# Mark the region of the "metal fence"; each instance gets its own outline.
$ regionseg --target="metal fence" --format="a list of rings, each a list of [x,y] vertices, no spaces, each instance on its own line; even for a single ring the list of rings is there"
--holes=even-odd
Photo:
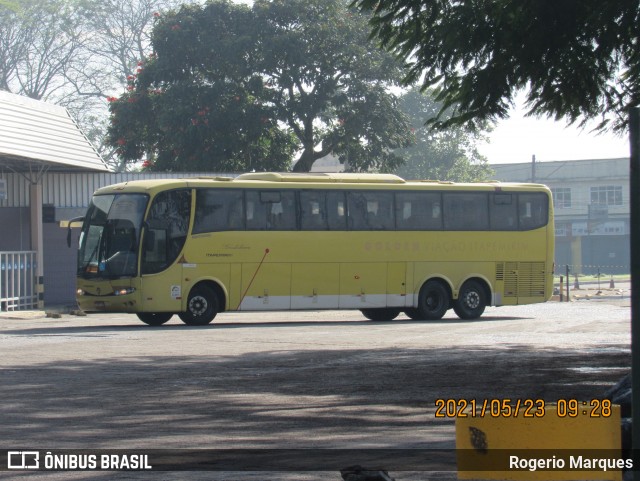
[[[36,287],[36,251],[16,251],[12,252],[0,252],[0,311],[24,310],[37,308],[38,295]]]
[[[590,276],[594,277],[603,276],[630,274],[630,264],[569,264],[558,262],[556,261],[555,268],[556,266],[556,273],[565,274],[566,267],[568,266],[571,274],[581,276]]]
[[[567,302],[571,300],[570,292],[592,291],[598,293],[595,295],[612,295],[612,291],[618,295],[624,297],[625,293],[629,296],[631,274],[630,276],[630,265],[575,265],[567,264],[565,265],[555,266],[554,285],[554,294],[559,295],[561,301],[566,300]]]

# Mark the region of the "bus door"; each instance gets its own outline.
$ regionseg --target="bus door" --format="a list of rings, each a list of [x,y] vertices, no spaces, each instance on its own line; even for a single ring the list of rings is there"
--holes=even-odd
[[[142,307],[145,312],[183,312],[183,301],[189,293],[183,291],[184,269],[190,269],[189,261],[185,256],[184,247],[188,232],[191,208],[191,191],[187,189],[160,192],[153,200],[143,230],[141,273]]]
[[[183,311],[182,305],[183,297],[186,299],[188,292],[183,292],[183,265],[180,263],[175,263],[162,272],[154,274],[144,274],[141,279],[142,299],[143,312],[172,312],[177,313]]]

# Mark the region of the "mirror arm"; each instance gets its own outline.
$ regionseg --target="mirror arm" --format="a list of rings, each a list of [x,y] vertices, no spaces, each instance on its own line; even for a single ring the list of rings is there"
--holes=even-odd
[[[67,227],[67,245],[69,249],[71,246],[71,231],[72,227],[71,226],[73,222],[84,221],[84,216],[79,216],[81,217],[76,217],[70,220],[69,219],[69,223]]]

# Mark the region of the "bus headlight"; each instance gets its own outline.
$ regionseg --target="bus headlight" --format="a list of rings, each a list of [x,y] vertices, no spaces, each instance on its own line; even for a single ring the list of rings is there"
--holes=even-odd
[[[116,288],[114,291],[114,295],[117,296],[121,296],[133,293],[134,291],[135,293],[135,288],[131,287],[126,287],[128,288]]]
[[[76,292],[77,297],[78,296],[82,296],[85,295],[85,291],[82,289],[78,288]]]

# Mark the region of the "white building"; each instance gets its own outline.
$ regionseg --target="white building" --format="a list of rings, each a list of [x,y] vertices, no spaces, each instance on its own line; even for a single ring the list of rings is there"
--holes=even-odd
[[[50,218],[50,209],[45,209],[43,198],[43,179],[45,175],[64,175],[73,172],[109,172],[107,166],[64,108],[0,90],[0,228],[0,309],[14,309],[43,307],[44,299],[45,271],[54,270],[46,264],[56,259],[48,256],[44,248],[50,246],[51,236],[46,234],[43,220]]]
[[[603,159],[491,165],[495,172],[494,177],[500,181],[534,182],[548,185],[553,193],[555,212],[556,250],[556,271],[562,273],[565,265],[570,265],[571,272],[593,274],[599,271],[603,274],[626,273],[630,272],[630,225],[629,158]]]

